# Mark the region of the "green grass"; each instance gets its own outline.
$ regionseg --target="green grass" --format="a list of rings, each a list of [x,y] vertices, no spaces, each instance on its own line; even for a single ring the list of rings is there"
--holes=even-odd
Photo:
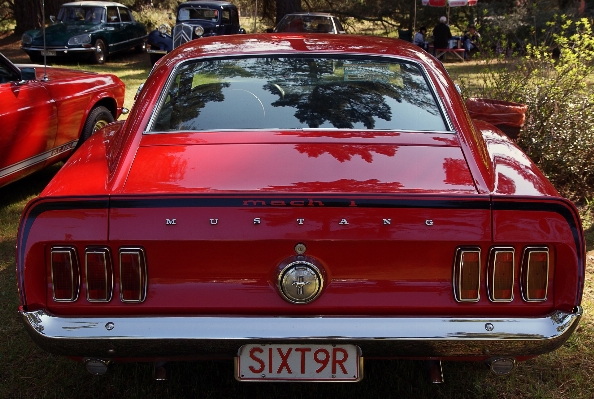
[[[514,373],[506,377],[493,376],[482,363],[456,362],[444,362],[445,385],[434,385],[427,382],[423,362],[402,360],[365,360],[365,380],[356,384],[311,384],[239,383],[233,379],[233,365],[231,361],[178,362],[170,365],[170,377],[168,381],[153,381],[151,364],[135,363],[115,363],[105,376],[96,377],[89,374],[80,363],[46,353],[34,344],[25,331],[17,313],[18,301],[14,268],[16,232],[20,214],[27,201],[38,194],[60,167],[57,165],[0,189],[0,398],[68,397],[87,398],[185,398],[189,397],[212,398],[325,398],[329,397],[356,398],[576,398],[590,399],[594,396],[594,385],[590,382],[594,371],[594,323],[591,315],[594,310],[594,280],[592,270],[594,263],[594,231],[590,209],[584,209],[584,219],[588,244],[588,271],[583,305],[586,313],[576,332],[565,345],[555,352],[521,363]],[[131,108],[137,87],[145,80],[150,67],[147,56],[130,53],[113,57],[105,66],[67,64],[66,67],[110,72],[120,76],[127,86],[126,107]],[[472,77],[480,67],[478,63],[446,63],[452,74]]]

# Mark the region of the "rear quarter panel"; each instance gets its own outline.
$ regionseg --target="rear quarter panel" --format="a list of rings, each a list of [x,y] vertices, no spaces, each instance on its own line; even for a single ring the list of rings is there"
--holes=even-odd
[[[114,106],[110,107],[116,110],[114,117],[116,120],[120,115],[124,100],[125,86],[121,80],[114,75],[78,72],[74,74],[69,71],[61,70],[51,70],[50,81],[46,86],[48,91],[55,102],[58,114],[58,133],[54,146],[58,146],[70,141],[78,139],[88,115],[98,102],[103,101]]]

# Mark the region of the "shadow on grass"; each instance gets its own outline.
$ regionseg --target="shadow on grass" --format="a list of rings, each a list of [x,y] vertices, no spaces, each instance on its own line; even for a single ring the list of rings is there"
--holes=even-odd
[[[60,162],[32,174],[22,179],[18,180],[0,188],[0,209],[24,200],[30,197],[38,195],[45,187],[58,171],[63,164]]]

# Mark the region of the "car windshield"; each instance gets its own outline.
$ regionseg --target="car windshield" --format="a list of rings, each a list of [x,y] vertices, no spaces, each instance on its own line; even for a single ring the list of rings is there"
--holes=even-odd
[[[179,9],[178,16],[178,21],[199,20],[218,21],[219,11],[216,9],[204,7],[184,7]]]
[[[203,61],[191,60],[179,66],[170,79],[147,131],[156,132],[261,129],[330,129],[448,131],[432,89],[418,65],[392,59],[351,57],[351,58],[267,56],[252,58],[222,59]]]
[[[286,15],[279,23],[276,29],[277,32],[296,32],[319,33],[331,33],[335,31],[330,17],[320,16]]]
[[[66,23],[85,23],[97,24],[101,23],[104,18],[105,9],[101,7],[92,7],[88,6],[84,7],[80,6],[69,6],[67,7],[62,7],[59,12],[57,20]]]

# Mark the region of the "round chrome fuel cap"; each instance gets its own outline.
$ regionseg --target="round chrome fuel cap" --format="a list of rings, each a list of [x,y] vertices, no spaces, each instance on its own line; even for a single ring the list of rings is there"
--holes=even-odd
[[[306,304],[316,299],[319,295],[323,286],[323,277],[319,269],[313,264],[306,261],[299,260],[288,264],[283,268],[279,274],[278,283],[279,289],[284,299],[292,303],[299,304]]]

